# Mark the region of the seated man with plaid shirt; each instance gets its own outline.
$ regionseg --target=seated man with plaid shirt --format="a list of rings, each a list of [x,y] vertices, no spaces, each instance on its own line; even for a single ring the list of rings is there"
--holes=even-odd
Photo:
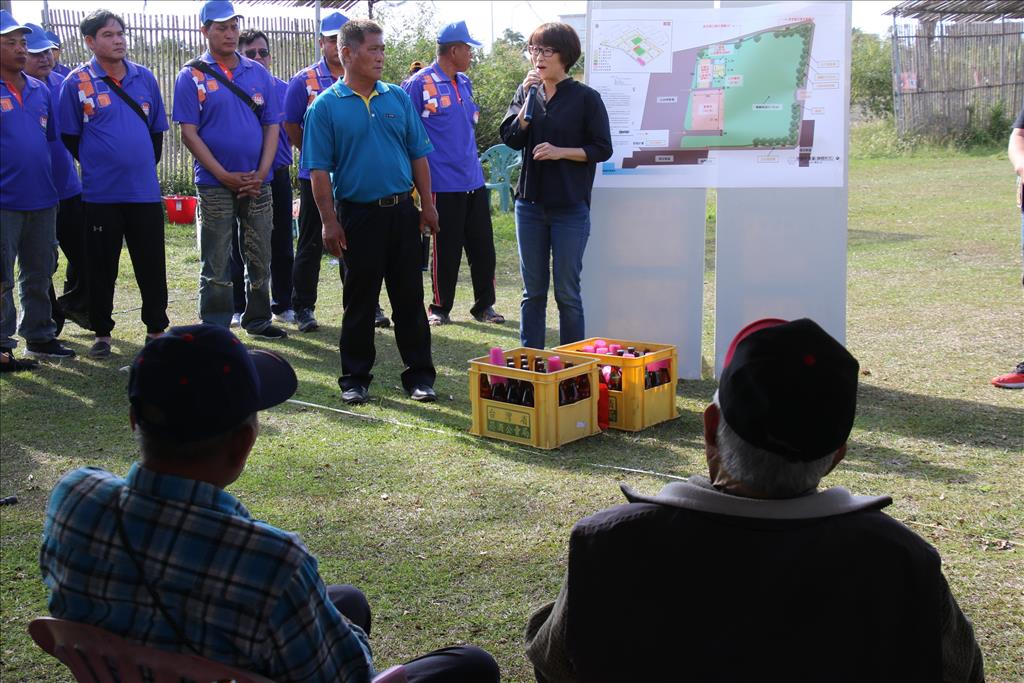
[[[277,681],[366,683],[374,676],[374,666],[368,639],[372,615],[365,596],[351,585],[324,586],[316,562],[297,535],[252,518],[241,502],[223,490],[240,476],[259,432],[258,411],[282,403],[294,393],[297,383],[293,369],[282,357],[264,350],[248,351],[228,329],[210,324],[176,328],[146,345],[133,362],[129,381],[130,419],[142,456],[124,479],[98,468],[82,468],[65,475],[55,487],[47,510],[41,559],[42,577],[50,590],[49,609],[55,617],[91,624],[148,646],[197,655],[262,674]],[[499,680],[497,665],[488,653],[470,645],[437,650],[405,664],[408,680],[475,683]]]

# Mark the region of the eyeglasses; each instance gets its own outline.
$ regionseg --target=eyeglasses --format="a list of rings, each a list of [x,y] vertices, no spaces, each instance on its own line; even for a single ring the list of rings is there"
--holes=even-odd
[[[251,59],[255,59],[257,55],[262,58],[267,58],[270,54],[270,50],[265,48],[259,49],[249,49],[244,52],[245,56]]]
[[[532,45],[527,45],[527,52],[532,55],[542,55],[548,58],[552,57],[559,50],[549,47],[543,47]]]

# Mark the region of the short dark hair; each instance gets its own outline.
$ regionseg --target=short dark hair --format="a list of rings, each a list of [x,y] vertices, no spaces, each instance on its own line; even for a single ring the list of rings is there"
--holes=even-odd
[[[120,25],[122,30],[127,30],[125,23],[122,17],[106,9],[98,9],[87,15],[80,23],[80,31],[83,36],[95,37],[99,30],[106,26],[110,20],[114,20]]]
[[[379,24],[367,19],[354,19],[347,22],[342,26],[339,41],[342,45],[351,49],[360,46],[365,40],[365,34],[383,34],[383,29]]]
[[[437,49],[436,53],[438,57],[444,56],[448,54],[453,48],[462,43],[458,42],[450,42],[446,43],[439,43]]]
[[[269,48],[270,42],[266,34],[260,30],[250,28],[241,32],[238,39],[239,46],[244,45],[249,45],[262,38]]]
[[[528,40],[528,45],[547,47],[554,49],[558,54],[564,68],[568,72],[575,64],[580,57],[582,52],[579,38],[575,30],[567,23],[552,22],[543,24],[533,31]]]
[[[252,413],[233,426],[215,435],[198,440],[186,441],[177,441],[171,438],[149,432],[140,424],[136,423],[134,434],[140,452],[145,459],[153,459],[174,465],[193,465],[207,460],[222,452],[232,437],[246,425],[258,426],[257,413]]]

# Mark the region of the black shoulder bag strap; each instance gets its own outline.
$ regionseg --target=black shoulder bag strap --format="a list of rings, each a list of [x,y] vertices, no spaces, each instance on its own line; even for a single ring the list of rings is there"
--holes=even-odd
[[[139,104],[129,95],[108,75],[101,78],[110,88],[113,92],[121,98],[142,120],[147,129],[149,129],[149,122],[148,117]]]
[[[261,115],[261,107],[254,102],[251,97],[247,94],[233,82],[215,70],[208,64],[199,59],[194,59],[186,64],[187,67],[195,68],[205,74],[214,78],[227,88],[244,102],[262,124]]]
[[[116,521],[119,535],[124,551],[128,554],[136,568],[140,580],[149,592],[152,599],[163,617],[171,627],[180,643],[184,645],[197,656],[204,656],[185,636],[180,626],[171,616],[161,600],[155,590],[146,579],[142,564],[134,553],[128,540],[123,521],[123,515],[120,498],[117,499],[116,506]]]

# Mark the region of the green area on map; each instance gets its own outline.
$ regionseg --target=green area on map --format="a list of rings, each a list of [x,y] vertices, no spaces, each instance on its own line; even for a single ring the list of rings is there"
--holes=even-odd
[[[729,147],[767,147],[796,145],[802,109],[797,93],[806,83],[813,26],[810,22],[753,34],[738,41],[707,46],[699,54],[691,88],[700,94],[691,93],[686,113],[685,130],[694,130],[694,106],[720,107],[721,135],[701,135],[690,132],[682,138],[682,148]],[[706,67],[702,79],[701,63]]]

